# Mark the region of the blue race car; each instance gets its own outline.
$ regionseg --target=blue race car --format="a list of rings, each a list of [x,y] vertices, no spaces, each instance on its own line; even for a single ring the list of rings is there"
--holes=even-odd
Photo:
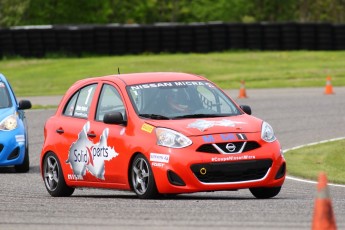
[[[4,76],[0,73],[0,166],[14,166],[16,172],[25,172],[29,171],[29,155],[28,138],[27,125],[24,111],[23,110],[31,108],[31,102],[27,100],[22,100],[18,103],[16,98],[10,85]]]

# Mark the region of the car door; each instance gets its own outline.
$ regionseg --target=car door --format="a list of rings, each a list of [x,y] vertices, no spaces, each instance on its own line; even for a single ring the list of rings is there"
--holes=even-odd
[[[89,181],[93,182],[98,180],[89,169],[91,164],[90,157],[90,148],[93,144],[90,139],[93,135],[89,132],[90,126],[89,117],[92,111],[94,96],[97,89],[97,84],[93,83],[85,86],[75,92],[70,98],[66,104],[61,115],[58,118],[55,123],[56,131],[59,135],[59,140],[57,143],[58,147],[57,147],[60,159],[62,159],[63,168],[65,168],[67,173],[67,179],[73,181]]]
[[[90,131],[93,135],[92,140],[94,144],[92,147],[92,165],[94,173],[100,180],[100,182],[111,183],[116,183],[120,186],[127,183],[127,168],[130,155],[126,153],[126,126],[118,124],[106,124],[103,122],[103,118],[106,113],[113,112],[120,112],[125,120],[127,116],[126,108],[118,87],[114,84],[109,82],[102,85],[97,104],[94,118],[90,120]]]

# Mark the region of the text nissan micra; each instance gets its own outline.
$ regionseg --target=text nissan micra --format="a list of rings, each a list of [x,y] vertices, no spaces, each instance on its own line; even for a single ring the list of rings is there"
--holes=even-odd
[[[256,198],[270,198],[276,196],[280,191],[285,179],[286,165],[279,143],[274,134],[272,127],[267,123],[251,115],[250,106],[238,106],[232,99],[213,83],[203,77],[191,74],[190,73],[140,73],[116,75],[84,79],[77,82],[67,91],[54,115],[46,121],[44,132],[45,139],[41,154],[41,172],[47,191],[53,196],[70,196],[76,187],[88,187],[127,190],[132,190],[141,198],[154,198],[161,194],[173,194],[210,191],[248,189]]]

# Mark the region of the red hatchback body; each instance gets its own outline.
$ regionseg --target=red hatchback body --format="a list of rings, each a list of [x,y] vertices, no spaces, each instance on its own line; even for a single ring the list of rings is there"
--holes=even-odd
[[[53,196],[70,196],[76,187],[88,187],[127,190],[132,190],[141,198],[153,198],[161,194],[173,194],[208,191],[249,189],[256,198],[271,198],[278,194],[285,180],[286,164],[279,144],[270,125],[251,115],[250,106],[239,106],[214,84],[203,77],[191,74],[179,73],[134,73],[84,79],[77,82],[66,92],[55,114],[47,120],[44,130],[45,139],[41,154],[41,173],[48,192]]]

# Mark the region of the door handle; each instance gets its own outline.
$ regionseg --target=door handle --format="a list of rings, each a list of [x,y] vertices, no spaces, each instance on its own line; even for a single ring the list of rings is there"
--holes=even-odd
[[[95,138],[96,136],[96,134],[92,132],[93,133],[87,133],[87,136],[91,138]]]
[[[64,133],[64,130],[61,128],[60,128],[56,130],[57,133],[62,134]]]

